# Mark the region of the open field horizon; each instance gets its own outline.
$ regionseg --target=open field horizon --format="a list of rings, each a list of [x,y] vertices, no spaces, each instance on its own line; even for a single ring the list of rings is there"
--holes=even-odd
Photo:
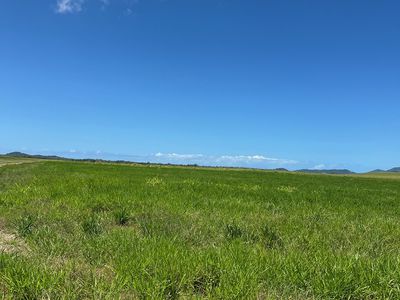
[[[169,163],[132,161],[128,160],[109,160],[101,158],[94,158],[89,156],[84,158],[70,158],[61,156],[36,154],[28,154],[20,152],[12,152],[8,153],[0,154],[0,167],[9,164],[15,164],[45,161],[69,161],[102,164],[129,165],[144,165],[156,167],[181,167],[185,168],[187,167],[204,169],[237,170],[243,170],[273,172],[285,172],[307,174],[313,174],[337,176],[360,176],[374,178],[379,178],[396,179],[400,178],[400,171],[380,170],[372,170],[365,172],[357,172],[347,169],[299,169],[290,170],[283,168],[267,168],[247,167],[233,166],[215,165],[211,166],[207,165],[187,164],[181,163]],[[341,173],[344,171],[349,171],[349,173]],[[339,171],[339,173],[331,172],[333,171]],[[399,169],[397,166],[392,169]]]
[[[400,187],[397,180],[364,177],[364,175],[319,175],[252,170],[216,169],[164,166],[128,165],[59,161],[38,161],[26,163],[15,160],[0,168],[0,249],[0,291],[5,299],[89,299],[348,299],[398,299],[400,295],[400,271],[398,261],[400,254]]]
[[[396,300],[400,299],[400,50],[400,1],[242,0],[52,0],[30,1],[2,0],[0,13],[0,300],[90,299],[187,300],[191,299],[246,300]]]

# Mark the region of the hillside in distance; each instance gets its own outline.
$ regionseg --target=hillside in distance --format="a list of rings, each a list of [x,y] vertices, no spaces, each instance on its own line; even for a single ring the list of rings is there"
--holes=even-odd
[[[49,155],[35,155],[27,154],[22,152],[14,151],[16,152],[11,152],[6,154],[0,155],[1,158],[1,156],[5,157],[22,158],[28,158],[45,159],[60,160],[67,159],[65,158],[53,155],[47,156]]]
[[[296,172],[306,173],[321,174],[357,174],[347,169],[320,169],[322,170],[316,169],[299,169],[301,170],[296,170]]]
[[[147,163],[130,161],[120,160],[115,160],[95,159],[91,158],[77,159],[67,158],[59,156],[52,155],[29,154],[25,153],[16,151],[5,154],[0,154],[0,157],[21,158],[39,159],[54,160],[62,160],[79,161],[96,162],[129,163],[144,164],[148,164],[163,165],[159,163]],[[358,173],[347,169],[301,169],[293,171],[288,170],[285,168],[276,168],[271,170],[275,171],[292,172],[296,172],[318,174],[346,175],[356,174]],[[388,170],[377,169],[366,173],[384,173],[388,172],[391,173],[395,173],[400,172],[400,167],[395,167]],[[166,164],[169,165],[176,165],[174,164]],[[192,166],[191,164],[186,166]],[[217,166],[212,168],[218,168]]]

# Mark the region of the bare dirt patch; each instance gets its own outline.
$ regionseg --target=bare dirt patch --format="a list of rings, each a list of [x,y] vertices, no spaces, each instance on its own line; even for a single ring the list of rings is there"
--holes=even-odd
[[[26,253],[28,250],[28,248],[24,241],[19,238],[14,234],[5,232],[4,230],[0,230],[0,253],[6,253],[10,254],[15,253]]]

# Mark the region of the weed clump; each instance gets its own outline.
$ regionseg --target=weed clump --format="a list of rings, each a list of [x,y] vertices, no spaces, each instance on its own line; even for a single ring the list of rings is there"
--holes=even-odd
[[[101,223],[101,221],[99,217],[95,215],[89,215],[82,223],[82,228],[85,233],[91,235],[98,235],[102,233],[103,231],[103,227]]]
[[[126,208],[122,208],[118,210],[114,213],[114,219],[116,224],[121,226],[125,226],[128,225],[129,221],[130,221],[131,217],[127,209]]]
[[[261,230],[261,234],[262,240],[264,243],[265,247],[269,249],[274,248],[280,248],[283,246],[283,242],[281,238],[278,234],[277,232],[267,225],[265,225]]]
[[[193,292],[196,294],[201,295],[205,295],[220,285],[220,277],[218,273],[214,270],[215,271],[210,271],[199,274],[194,280],[192,284]]]
[[[110,205],[102,202],[96,202],[98,203],[94,203],[90,208],[93,213],[100,213],[105,212],[110,210],[109,206]]]
[[[149,178],[146,180],[146,184],[155,187],[153,186],[163,185],[165,183],[163,179],[156,176],[156,177]]]
[[[276,189],[279,191],[288,193],[292,193],[297,191],[297,188],[293,186],[280,186]]]
[[[165,281],[165,285],[163,291],[163,293],[165,297],[165,299],[176,300],[174,299],[179,299],[180,289],[180,282],[179,278],[175,278],[171,277]]]
[[[28,236],[28,235],[32,234],[34,227],[34,219],[31,215],[27,215],[20,218],[17,222],[17,230],[19,234],[20,235],[24,237]]]
[[[243,233],[242,229],[237,225],[235,224],[227,224],[225,228],[225,237],[230,240],[242,237]]]

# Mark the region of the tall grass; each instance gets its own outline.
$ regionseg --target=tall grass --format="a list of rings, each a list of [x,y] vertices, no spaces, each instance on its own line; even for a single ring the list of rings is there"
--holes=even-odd
[[[0,295],[6,299],[269,299],[400,299],[400,186],[395,179],[310,175],[258,171],[146,166],[131,166],[69,162],[42,162],[25,165],[9,165],[0,168],[0,231],[15,234],[30,250],[14,253],[0,253]],[[3,242],[0,234],[0,249]]]

